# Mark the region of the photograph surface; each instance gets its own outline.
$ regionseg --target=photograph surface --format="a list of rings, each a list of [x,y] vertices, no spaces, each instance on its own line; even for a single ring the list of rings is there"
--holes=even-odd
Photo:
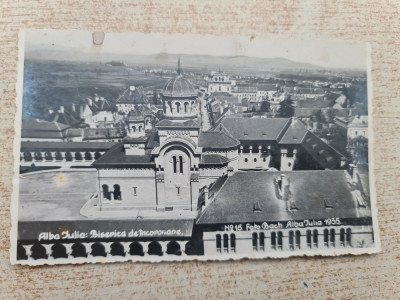
[[[295,41],[267,40],[254,37],[226,37],[179,35],[40,30],[21,31],[15,146],[15,169],[12,211],[13,221],[11,263],[36,265],[93,262],[137,261],[223,260],[228,259],[375,253],[380,249],[377,227],[372,161],[371,103],[371,93],[368,72],[368,49],[366,45],[339,41]]]

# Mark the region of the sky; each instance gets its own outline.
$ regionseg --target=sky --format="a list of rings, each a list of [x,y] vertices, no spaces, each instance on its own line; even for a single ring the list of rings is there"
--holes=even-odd
[[[366,43],[360,43],[336,40],[303,41],[299,40],[271,40],[254,37],[225,37],[206,35],[187,35],[177,34],[173,35],[161,34],[126,33],[105,33],[103,45],[93,45],[92,32],[72,30],[67,31],[47,30],[27,30],[25,34],[25,46],[26,53],[37,50],[67,48],[75,52],[88,54],[92,53],[94,57],[103,53],[142,55],[147,55],[163,53],[176,54],[188,54],[222,56],[249,56],[265,58],[286,58],[297,62],[308,63],[328,68],[366,69],[367,63],[367,47]]]

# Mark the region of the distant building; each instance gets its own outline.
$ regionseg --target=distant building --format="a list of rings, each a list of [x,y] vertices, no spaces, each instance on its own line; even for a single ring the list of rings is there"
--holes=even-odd
[[[221,92],[231,94],[233,82],[232,82],[227,74],[221,72],[217,72],[212,74],[210,79],[208,82],[208,93],[211,94],[215,92]]]
[[[368,116],[366,115],[363,115],[359,116],[354,116],[347,118],[342,118],[336,117],[334,121],[337,126],[346,132],[347,141],[348,141],[355,138],[360,136],[364,137],[368,139]]]
[[[232,94],[237,97],[239,103],[241,103],[243,99],[247,99],[249,101],[254,101],[254,102],[258,100],[257,95],[257,87],[239,86],[235,86],[233,90],[232,89]]]
[[[136,106],[143,104],[148,104],[148,99],[144,92],[143,88],[141,87],[131,86],[123,92],[119,97],[116,102],[117,109],[119,113],[124,114],[128,114],[128,113],[136,108]]]

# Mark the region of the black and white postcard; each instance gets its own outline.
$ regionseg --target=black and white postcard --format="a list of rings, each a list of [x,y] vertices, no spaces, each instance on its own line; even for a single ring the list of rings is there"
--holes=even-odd
[[[12,204],[11,261],[15,264],[37,265],[94,262],[143,261],[224,260],[229,259],[378,253],[380,249],[376,212],[373,167],[371,112],[372,93],[369,73],[369,51],[367,45],[340,41],[294,41],[268,40],[256,37],[232,37],[41,30],[27,30],[20,33],[18,93],[16,121],[14,190]]]

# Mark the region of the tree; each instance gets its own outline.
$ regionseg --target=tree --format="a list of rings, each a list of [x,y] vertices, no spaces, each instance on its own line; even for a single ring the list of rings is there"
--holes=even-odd
[[[293,117],[294,115],[294,109],[293,102],[290,96],[289,96],[283,100],[280,104],[279,111],[278,109],[278,113],[281,117],[288,118]]]
[[[269,112],[270,110],[270,103],[267,101],[266,100],[262,101],[262,103],[260,109],[261,112]]]
[[[248,104],[248,98],[244,98],[241,100],[241,104],[242,106],[246,106],[247,108]]]
[[[353,157],[353,162],[357,164],[358,163],[368,163],[368,139],[362,136],[357,136],[357,137],[350,140],[349,141],[348,145],[349,151],[352,155]]]

